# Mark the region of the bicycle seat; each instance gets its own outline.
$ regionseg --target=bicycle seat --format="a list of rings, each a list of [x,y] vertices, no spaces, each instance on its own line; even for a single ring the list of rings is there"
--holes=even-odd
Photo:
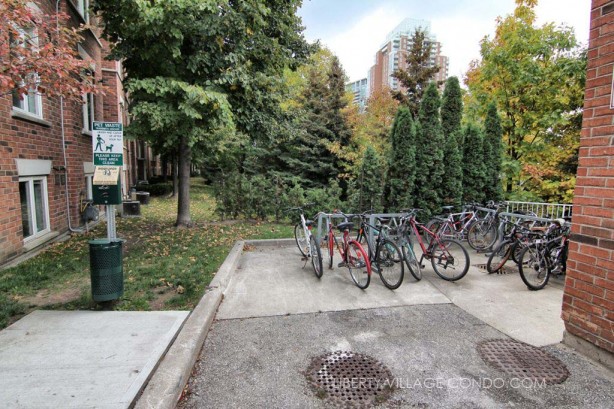
[[[354,223],[352,222],[345,222],[338,224],[337,227],[341,232],[344,232],[346,230],[352,230],[354,226]]]
[[[310,226],[312,226],[314,222],[311,220],[305,220],[305,225],[309,227]]]
[[[446,211],[450,212],[454,207],[455,206],[442,206],[442,208],[445,212]]]

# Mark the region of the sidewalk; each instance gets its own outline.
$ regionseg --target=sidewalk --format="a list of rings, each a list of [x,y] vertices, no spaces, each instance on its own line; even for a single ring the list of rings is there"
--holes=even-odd
[[[369,355],[390,369],[396,386],[389,401],[381,407],[462,407],[483,408],[506,407],[610,407],[614,397],[613,374],[559,343],[563,329],[559,314],[563,287],[555,283],[538,292],[528,291],[517,274],[491,275],[473,266],[466,277],[455,283],[444,282],[435,275],[428,264],[424,271],[424,279],[417,283],[408,275],[399,290],[389,291],[375,275],[368,290],[363,291],[354,286],[346,269],[325,270],[321,281],[316,278],[309,263],[304,268],[294,244],[284,246],[256,247],[242,254],[189,382],[187,395],[177,406],[182,409],[211,407],[224,408],[270,407],[275,408],[311,408],[330,407],[331,401],[310,386],[304,374],[315,356],[334,351],[349,351]],[[525,384],[486,363],[477,350],[478,345],[487,340],[509,340],[510,337],[538,346],[551,345],[542,349],[560,360],[571,374],[561,385]],[[485,263],[484,258],[472,253],[472,265]]]

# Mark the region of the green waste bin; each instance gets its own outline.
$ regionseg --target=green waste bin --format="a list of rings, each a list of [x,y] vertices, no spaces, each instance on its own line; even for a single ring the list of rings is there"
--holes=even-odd
[[[97,239],[89,241],[92,297],[95,302],[102,302],[117,299],[123,295],[123,273],[122,240]]]

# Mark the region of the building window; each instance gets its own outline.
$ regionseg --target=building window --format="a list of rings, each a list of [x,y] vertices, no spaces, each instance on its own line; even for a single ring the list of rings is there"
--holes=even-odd
[[[90,1],[88,0],[75,0],[76,6],[78,11],[81,15],[87,24],[88,22],[89,24],[89,11]]]
[[[42,99],[41,94],[37,92],[37,89],[40,79],[37,73],[33,72],[26,75],[19,87],[26,87],[26,93],[21,93],[16,90],[13,92],[12,99],[13,108],[19,110],[23,111],[35,116],[42,118]],[[31,49],[36,53],[38,49],[38,36],[36,27],[31,27],[27,28],[16,28],[19,34],[17,38],[12,39],[13,46]]]
[[[88,132],[88,133],[92,131],[93,127],[93,122],[95,119],[95,97],[93,93],[88,93],[83,96],[83,130]]]
[[[49,214],[47,194],[47,182],[46,177],[28,177],[26,178],[20,178],[19,183],[20,198],[22,217],[22,224],[24,241],[26,241],[42,235],[50,231],[49,222]]]

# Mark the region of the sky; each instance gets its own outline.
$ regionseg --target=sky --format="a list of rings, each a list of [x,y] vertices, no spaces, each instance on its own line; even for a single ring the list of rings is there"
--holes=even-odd
[[[367,77],[369,68],[374,64],[375,53],[384,42],[387,34],[391,31],[405,18],[411,18],[431,21],[431,31],[442,45],[442,53],[449,57],[449,75],[458,77],[462,79],[472,60],[479,59],[479,44],[481,39],[487,35],[493,37],[496,24],[496,17],[511,14],[515,7],[515,0],[303,0],[303,5],[298,13],[305,27],[305,37],[310,41],[319,40],[339,57],[345,71],[351,81]],[[588,42],[591,0],[539,0],[536,10],[538,24],[550,23],[563,24],[573,27],[578,41],[585,44]]]

